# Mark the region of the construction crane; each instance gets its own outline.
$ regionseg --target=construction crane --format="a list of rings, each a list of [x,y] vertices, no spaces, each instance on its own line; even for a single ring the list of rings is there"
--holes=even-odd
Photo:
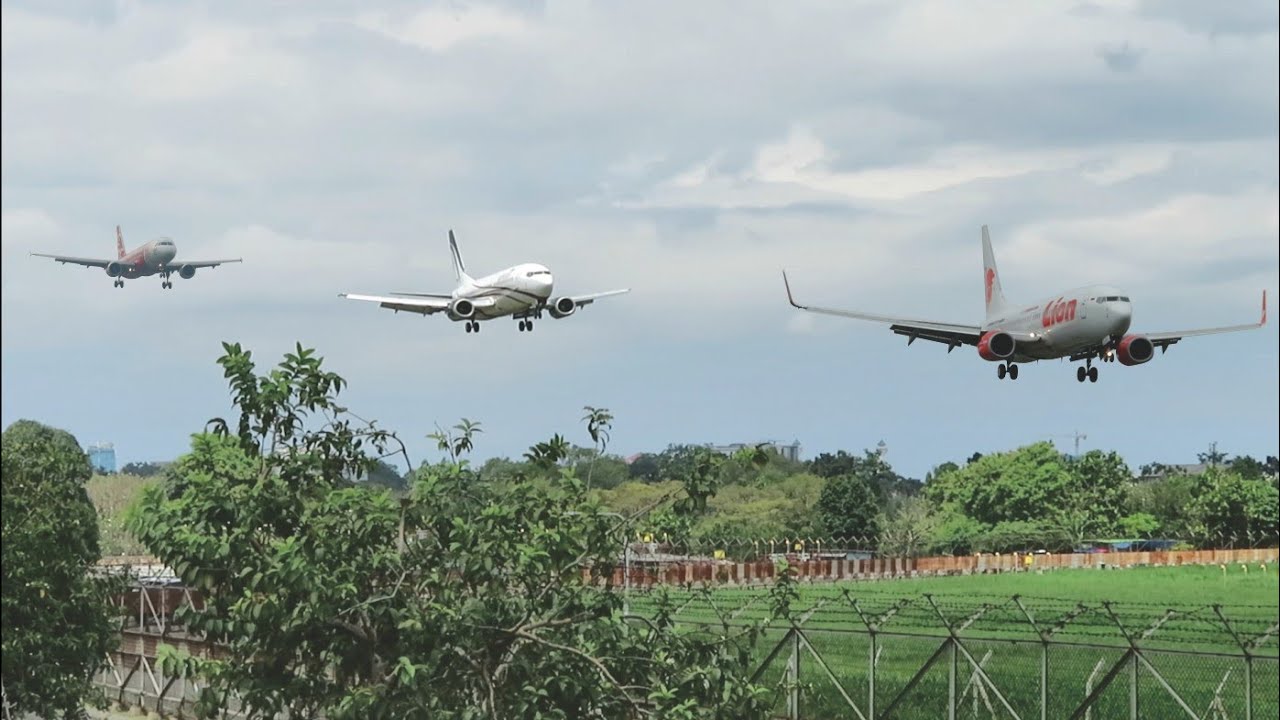
[[[1074,456],[1079,458],[1080,444],[1081,440],[1087,439],[1087,435],[1074,430],[1072,434],[1065,434],[1055,435],[1051,437],[1073,438],[1074,442]]]

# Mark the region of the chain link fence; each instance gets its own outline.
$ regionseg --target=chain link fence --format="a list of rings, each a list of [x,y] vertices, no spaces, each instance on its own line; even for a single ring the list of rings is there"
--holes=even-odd
[[[786,623],[775,623],[761,646],[755,681],[771,689],[776,716],[791,718],[1001,718],[1028,719],[1193,718],[1197,720],[1280,717],[1276,605],[1171,609],[1155,604],[1086,603],[1050,597],[912,596],[807,588],[803,605],[794,608]],[[676,619],[694,631],[720,631],[769,618],[772,611],[767,591],[741,589],[661,591],[676,602]],[[644,614],[655,598],[636,592],[630,602],[633,613]]]

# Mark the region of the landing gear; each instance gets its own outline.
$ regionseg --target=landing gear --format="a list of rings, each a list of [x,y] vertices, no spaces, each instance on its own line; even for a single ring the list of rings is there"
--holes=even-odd
[[[167,272],[162,272],[162,289],[170,289],[174,286],[172,282],[169,278],[171,273]]]
[[[466,333],[480,333],[480,325],[478,321],[467,321],[466,326]]]
[[[1083,383],[1087,378],[1091,383],[1096,383],[1098,378],[1098,369],[1092,366],[1091,359],[1086,359],[1086,366],[1077,368],[1077,378],[1078,382]]]
[[[124,286],[124,281],[119,279],[117,279],[113,281],[113,286],[117,288],[123,288]]]
[[[1006,363],[998,366],[997,373],[999,379],[1004,379],[1007,375],[1012,381],[1017,379],[1019,370],[1017,365],[1012,363]]]
[[[529,320],[521,319],[518,324],[518,328],[520,332],[533,332],[533,322],[530,318]]]

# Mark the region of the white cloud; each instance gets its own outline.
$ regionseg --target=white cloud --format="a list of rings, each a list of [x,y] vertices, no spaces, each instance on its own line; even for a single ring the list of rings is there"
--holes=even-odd
[[[435,52],[445,52],[461,44],[491,38],[509,39],[522,37],[531,31],[529,23],[521,16],[491,6],[472,6],[464,8],[446,7],[434,7],[422,10],[407,17],[401,17],[385,12],[362,13],[354,22],[362,28],[384,35],[402,43]]]

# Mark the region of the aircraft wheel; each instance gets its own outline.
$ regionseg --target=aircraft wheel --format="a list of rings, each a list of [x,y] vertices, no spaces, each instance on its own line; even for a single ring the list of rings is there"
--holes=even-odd
[[[469,320],[465,324],[465,329],[466,333],[470,334],[472,331],[472,324]]]
[[[473,326],[474,330],[473,331],[478,334],[480,331],[480,323],[477,321],[473,321]]]
[[[528,327],[528,323],[524,320],[520,320],[518,324],[519,330],[521,332],[527,331]]]
[[[1090,383],[1096,383],[1099,375],[1097,367],[1090,367],[1087,373]]]
[[[528,319],[526,327],[528,332],[532,332],[534,328],[533,321]]]
[[[1077,368],[1077,380],[1082,383],[1085,381],[1087,372],[1085,367],[1082,366]]]
[[[1018,376],[1018,365],[1011,364],[1008,369],[1008,373],[1011,380],[1016,380]]]
[[[998,378],[1002,380],[1006,377],[1007,369],[1004,364],[998,365],[997,372]]]

